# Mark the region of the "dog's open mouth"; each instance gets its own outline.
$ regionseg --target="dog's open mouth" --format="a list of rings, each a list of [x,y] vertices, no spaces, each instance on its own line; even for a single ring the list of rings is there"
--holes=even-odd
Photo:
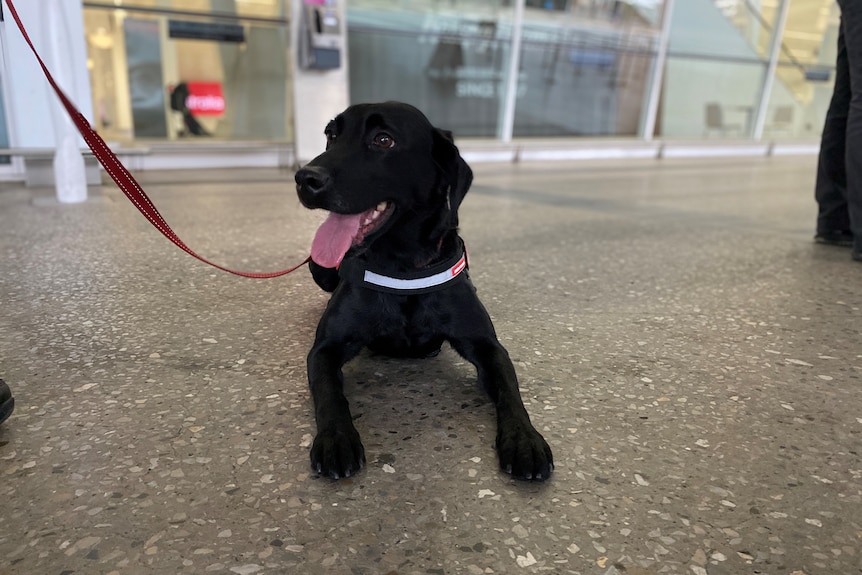
[[[339,214],[332,212],[318,229],[312,244],[311,256],[313,261],[322,267],[333,268],[338,267],[347,251],[354,245],[358,245],[374,232],[382,227],[394,211],[394,205],[390,202],[383,201],[373,208],[357,214]]]

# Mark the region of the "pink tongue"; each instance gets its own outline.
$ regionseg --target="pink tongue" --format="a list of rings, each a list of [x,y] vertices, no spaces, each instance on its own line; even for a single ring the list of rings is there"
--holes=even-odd
[[[311,253],[312,260],[320,266],[331,268],[337,267],[352,244],[354,238],[357,234],[360,226],[361,214],[346,215],[331,213],[318,229],[312,244]]]

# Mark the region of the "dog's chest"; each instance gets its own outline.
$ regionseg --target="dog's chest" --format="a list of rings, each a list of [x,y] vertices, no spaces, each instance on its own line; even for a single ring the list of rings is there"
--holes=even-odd
[[[395,356],[423,357],[437,352],[444,339],[445,326],[448,322],[446,311],[434,300],[438,299],[429,295],[419,296],[383,296],[380,307],[380,317],[372,335],[372,343],[368,346],[377,352]]]

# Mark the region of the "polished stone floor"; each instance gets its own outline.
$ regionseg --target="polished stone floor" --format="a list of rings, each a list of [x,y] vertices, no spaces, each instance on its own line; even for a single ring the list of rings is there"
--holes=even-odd
[[[517,368],[528,411],[555,451],[556,473],[545,484],[518,483],[496,469],[493,408],[476,384],[473,369],[448,349],[434,360],[399,361],[362,355],[345,368],[346,385],[369,463],[355,478],[336,482],[312,475],[307,456],[314,428],[303,362],[326,299],[304,270],[277,280],[246,280],[199,264],[157,234],[112,185],[94,191],[84,205],[58,206],[49,190],[0,188],[0,375],[14,390],[17,411],[0,428],[0,573],[7,575],[224,573],[422,575],[541,573],[619,575],[859,574],[862,570],[862,269],[847,249],[814,245],[813,157],[579,164],[475,165],[476,181],[461,210],[462,231],[470,250],[472,277]],[[303,210],[294,194],[291,173],[272,170],[145,174],[145,187],[187,244],[222,264],[260,271],[283,268],[303,258],[322,214]]]

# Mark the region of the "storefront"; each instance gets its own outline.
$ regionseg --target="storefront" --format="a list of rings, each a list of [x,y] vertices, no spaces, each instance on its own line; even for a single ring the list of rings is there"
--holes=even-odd
[[[839,13],[834,0],[527,0],[520,10],[516,0],[346,0],[347,44],[342,65],[348,68],[349,101],[403,100],[424,109],[434,123],[453,130],[458,137],[508,141],[512,138],[610,138],[626,140],[818,140],[831,93]],[[109,140],[125,146],[163,142],[251,142],[289,144],[293,141],[298,107],[294,103],[291,1],[326,5],[336,0],[85,0],[82,6],[94,125]]]
[[[106,138],[124,142],[141,139],[205,139],[283,141],[290,140],[289,102],[288,29],[284,2],[280,0],[128,0],[109,3],[83,2],[94,115],[97,127]]]

